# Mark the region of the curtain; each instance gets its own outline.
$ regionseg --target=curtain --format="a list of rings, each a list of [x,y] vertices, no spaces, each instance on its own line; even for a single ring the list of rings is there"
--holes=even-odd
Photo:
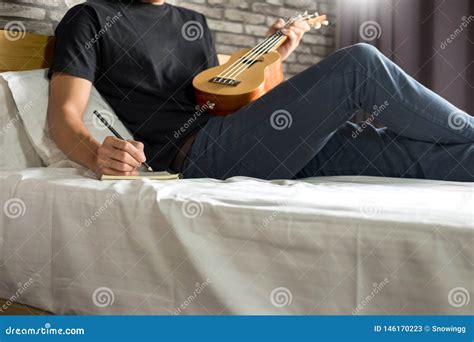
[[[364,42],[374,45],[406,71],[420,82],[469,114],[474,115],[474,0],[341,0],[339,23],[340,27],[339,39],[341,47],[359,42]]]

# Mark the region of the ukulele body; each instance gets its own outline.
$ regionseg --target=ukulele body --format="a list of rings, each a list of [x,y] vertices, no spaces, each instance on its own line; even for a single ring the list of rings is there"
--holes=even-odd
[[[222,65],[206,70],[202,72],[194,78],[193,83],[195,91],[196,101],[199,106],[205,106],[208,102],[216,104],[207,109],[208,114],[224,116],[235,112],[244,106],[258,99],[283,81],[284,79],[283,67],[280,54],[275,51],[270,51],[262,56],[248,68],[241,72],[229,73],[231,79],[237,80],[238,84],[234,85],[228,85],[211,82],[214,78],[219,76],[232,67],[231,66],[251,50],[249,49],[243,49],[232,55],[228,62]]]

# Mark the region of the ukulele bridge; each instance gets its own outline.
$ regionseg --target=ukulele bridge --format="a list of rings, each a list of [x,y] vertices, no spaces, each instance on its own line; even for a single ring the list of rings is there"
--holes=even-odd
[[[235,79],[220,77],[213,77],[209,82],[218,84],[236,87],[237,85],[241,83],[241,81]]]

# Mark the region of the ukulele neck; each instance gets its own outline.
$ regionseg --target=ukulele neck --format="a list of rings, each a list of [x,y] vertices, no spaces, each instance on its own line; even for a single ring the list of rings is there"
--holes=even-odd
[[[281,32],[282,31],[277,31],[277,32],[266,40],[270,41],[267,43],[270,45],[268,49],[268,52],[273,51],[275,51],[282,45],[287,41],[288,37]]]
[[[263,43],[267,46],[266,52],[275,51],[282,45],[287,41],[288,37],[279,30],[274,34],[266,39]],[[302,20],[308,23],[312,27],[316,27],[318,30],[321,26],[321,24],[327,25],[328,24],[327,20],[327,16],[325,15],[320,16],[316,14],[315,16],[308,19]],[[292,24],[289,23],[285,26],[287,27]]]

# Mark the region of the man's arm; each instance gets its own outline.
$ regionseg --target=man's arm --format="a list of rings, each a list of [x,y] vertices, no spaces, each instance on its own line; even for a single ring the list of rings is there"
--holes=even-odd
[[[102,144],[93,138],[84,124],[82,118],[88,102],[92,88],[92,83],[84,79],[61,73],[54,73],[51,79],[48,112],[48,123],[51,136],[60,149],[72,160],[90,169],[100,176],[104,174],[111,175],[134,175],[138,173],[137,168],[145,159],[142,143],[133,141],[124,141],[111,136],[107,137]]]

